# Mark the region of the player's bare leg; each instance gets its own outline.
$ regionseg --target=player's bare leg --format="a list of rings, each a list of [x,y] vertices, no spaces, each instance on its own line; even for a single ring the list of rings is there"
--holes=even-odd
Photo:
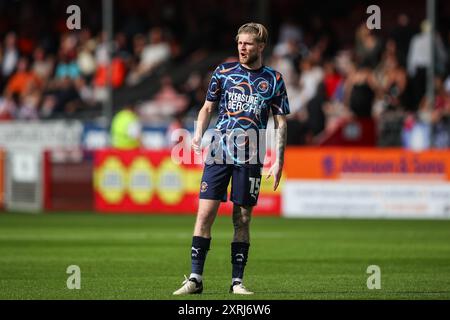
[[[209,250],[211,238],[211,229],[215,219],[220,202],[220,200],[216,200],[200,199],[194,231],[191,250],[191,260],[192,264],[190,278],[185,277],[185,281],[183,282],[182,287],[173,293],[174,295],[195,294],[202,293],[203,287],[202,275],[208,249]]]
[[[193,235],[196,236],[206,238],[211,238],[211,229],[215,219],[220,204],[220,200],[199,199],[199,206]]]
[[[251,219],[251,215],[253,207],[251,206],[241,206],[234,204],[233,207],[233,221],[234,231],[233,242],[242,242],[249,243],[250,238],[249,229]]]
[[[242,285],[244,270],[248,256],[250,236],[250,227],[251,215],[253,207],[251,206],[241,206],[234,204],[233,209],[233,218],[234,232],[233,241],[231,245],[231,259],[233,268],[232,273],[232,284],[230,288],[230,293],[239,294],[252,294],[254,293],[249,291]]]

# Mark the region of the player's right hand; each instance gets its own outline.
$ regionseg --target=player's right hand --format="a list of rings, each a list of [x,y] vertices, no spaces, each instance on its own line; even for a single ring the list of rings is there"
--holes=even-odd
[[[277,189],[281,179],[282,173],[282,166],[277,162],[275,162],[270,169],[266,178],[267,179],[268,179],[272,176],[274,176],[274,180],[273,189],[275,191]]]
[[[196,136],[192,139],[191,146],[196,154],[200,154],[201,152],[201,142],[202,138],[198,136]]]

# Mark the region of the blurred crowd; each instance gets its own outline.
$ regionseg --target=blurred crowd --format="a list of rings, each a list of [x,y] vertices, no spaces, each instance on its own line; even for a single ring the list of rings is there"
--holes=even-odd
[[[435,33],[435,99],[431,102],[426,94],[427,69],[430,64],[432,51],[428,45],[431,34],[430,23],[412,24],[408,15],[399,13],[393,26],[380,32],[368,29],[364,21],[353,33],[353,39],[348,43],[339,42],[332,27],[318,17],[313,18],[312,27],[305,28],[299,19],[291,18],[283,19],[276,30],[271,31],[272,41],[266,52],[265,63],[281,72],[286,84],[291,108],[288,143],[300,145],[315,143],[349,119],[370,119],[376,123],[379,146],[410,146],[418,141],[425,147],[450,147],[450,33]],[[72,118],[87,110],[100,110],[101,103],[107,98],[107,80],[110,76],[113,90],[138,86],[163,65],[170,63],[184,64],[205,59],[212,50],[232,49],[234,31],[220,33],[220,37],[210,37],[216,32],[202,27],[212,19],[222,19],[217,11],[203,24],[194,19],[187,19],[188,33],[166,21],[139,28],[130,23],[114,33],[111,50],[111,69],[105,33],[87,26],[78,31],[59,32],[57,45],[52,47],[38,41],[32,41],[11,29],[0,40],[0,121],[62,118]],[[140,115],[145,123],[167,123],[171,129],[184,126],[187,120],[193,120],[204,100],[211,72],[216,66],[212,65],[208,70],[193,70],[183,81],[176,83],[168,73],[158,78],[158,88],[152,98],[140,103]],[[235,30],[244,17],[236,17],[235,21],[227,21]],[[203,39],[208,39],[203,45],[199,45]],[[170,17],[170,9],[164,13]]]
[[[108,53],[108,48],[105,33],[94,35],[86,28],[76,32],[67,32],[62,34],[59,41],[60,45],[56,55],[50,54],[42,47],[38,45],[34,47],[29,55],[23,54],[18,45],[17,35],[12,31],[5,36],[0,52],[1,69],[0,86],[3,93],[0,103],[0,120],[19,119],[23,120],[42,119],[64,116],[68,117],[84,108],[94,107],[105,100],[107,96],[107,79],[110,78],[113,90],[126,85],[132,86],[140,82],[142,78],[149,74],[162,63],[170,59],[174,50],[160,28],[152,28],[148,34],[138,34],[134,36],[130,45],[125,34],[120,32],[115,34],[111,57]],[[111,68],[107,67],[111,58]]]
[[[24,0],[19,2],[0,2],[0,120],[25,120],[63,118],[74,118],[87,114],[101,114],[101,104],[108,98],[108,78],[114,90],[136,87],[154,74],[161,66],[173,63],[184,64],[186,60],[201,61],[213,50],[221,51],[234,35],[225,31],[235,27],[237,19],[242,19],[249,10],[251,3],[240,5],[243,10],[225,19],[220,9],[232,10],[239,1],[229,1],[220,6],[203,0],[194,0],[189,2],[171,1],[160,2],[134,0],[114,2],[114,34],[110,47],[102,28],[102,9],[100,1],[80,0],[76,1],[52,0],[38,4],[34,1]],[[157,85],[151,82],[146,84],[159,89],[151,104],[147,108],[147,120],[152,121],[174,115],[170,110],[186,108],[187,98],[176,94],[169,76],[162,76]],[[66,7],[74,2],[81,6],[81,30],[69,30],[66,26]],[[197,81],[194,73],[186,83],[187,95],[191,94],[190,87]],[[159,102],[164,103],[161,110]],[[98,110],[92,113],[85,111]]]
[[[314,144],[341,124],[352,119],[366,119],[374,122],[377,129],[377,141],[380,146],[401,146],[423,148],[434,147],[441,148],[450,147],[450,78],[449,74],[450,34],[442,35],[436,31],[434,52],[435,58],[435,83],[434,102],[426,95],[427,69],[431,62],[430,37],[430,24],[426,21],[422,22],[418,31],[416,27],[410,25],[409,17],[401,13],[397,19],[397,24],[385,37],[369,29],[364,22],[355,31],[354,46],[347,48],[335,47],[331,40],[331,33],[325,33],[310,44],[305,43],[302,28],[289,20],[281,26],[279,40],[270,56],[269,63],[283,74],[286,82],[291,106],[290,125],[296,131],[288,138],[291,144]]]

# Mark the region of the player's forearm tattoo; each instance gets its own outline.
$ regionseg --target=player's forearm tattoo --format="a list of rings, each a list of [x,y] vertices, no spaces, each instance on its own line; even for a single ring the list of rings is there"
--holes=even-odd
[[[280,123],[276,131],[277,151],[277,160],[281,166],[282,165],[284,164],[284,154],[286,146],[287,136],[287,124],[285,123]]]

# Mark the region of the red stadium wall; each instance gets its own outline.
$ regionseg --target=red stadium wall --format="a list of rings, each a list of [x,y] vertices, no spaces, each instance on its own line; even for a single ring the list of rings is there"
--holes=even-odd
[[[44,171],[43,175],[44,179],[44,193],[43,197],[44,203],[44,208],[49,211],[56,211],[93,210],[94,206],[93,195],[94,195],[93,186],[93,153],[76,149],[71,150],[56,150],[44,152]]]
[[[143,150],[133,151],[106,150],[95,151],[94,170],[94,187],[95,209],[100,212],[107,213],[131,213],[154,214],[162,213],[173,214],[192,214],[197,211],[198,203],[198,194],[201,182],[202,166],[195,164],[176,164],[172,161],[170,150],[156,151]],[[269,181],[262,182],[259,203],[255,210],[255,215],[280,215],[281,200],[280,191],[273,192]],[[219,214],[231,215],[232,204],[228,201],[222,204],[219,210]]]

